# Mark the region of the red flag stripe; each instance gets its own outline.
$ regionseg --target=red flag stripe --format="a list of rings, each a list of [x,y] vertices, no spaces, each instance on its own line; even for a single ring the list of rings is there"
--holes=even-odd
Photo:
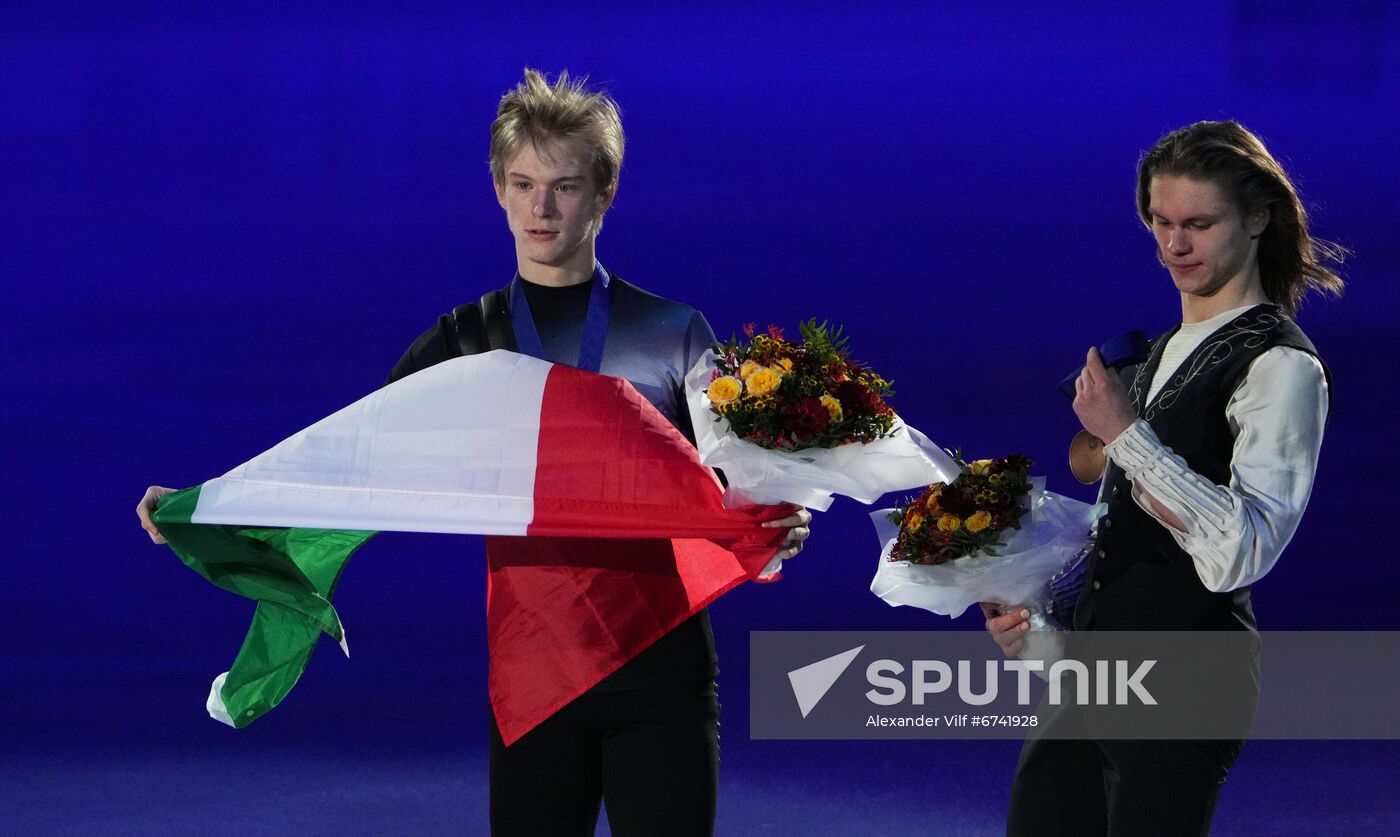
[[[694,447],[627,383],[556,365],[549,373],[542,402],[535,486],[535,514],[526,538],[489,537],[488,638],[491,650],[490,696],[503,739],[507,746],[724,593],[760,572],[782,543],[785,530],[760,528],[761,521],[785,514],[780,508],[724,509],[720,484],[701,464]],[[723,541],[658,538],[689,532],[723,537]],[[607,538],[578,538],[592,526]],[[575,537],[547,537],[568,532]]]

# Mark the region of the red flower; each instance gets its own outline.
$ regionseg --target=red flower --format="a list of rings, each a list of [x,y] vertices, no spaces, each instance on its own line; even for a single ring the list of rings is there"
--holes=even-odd
[[[841,403],[844,410],[851,413],[864,414],[870,414],[878,412],[879,408],[884,406],[882,400],[866,386],[857,381],[848,379],[837,384],[835,388],[835,395]]]
[[[977,510],[976,505],[972,498],[967,495],[966,488],[961,484],[966,477],[958,479],[955,484],[946,488],[939,497],[939,505],[945,511],[960,517],[967,517]]]
[[[794,404],[785,405],[782,412],[784,428],[798,441],[805,442],[819,435],[826,430],[830,422],[830,413],[817,397],[807,397]]]
[[[1026,455],[1018,452],[1008,455],[1004,461],[1007,468],[1012,470],[1023,471],[1028,471],[1035,463]]]

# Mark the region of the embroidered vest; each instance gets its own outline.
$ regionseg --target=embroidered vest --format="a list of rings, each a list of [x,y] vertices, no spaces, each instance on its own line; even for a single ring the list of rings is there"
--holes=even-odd
[[[1146,514],[1131,497],[1131,483],[1124,471],[1110,460],[1102,499],[1109,505],[1089,557],[1084,586],[1075,608],[1073,623],[1076,630],[1257,630],[1248,587],[1224,593],[1211,592],[1201,583],[1190,556],[1178,546],[1165,526]],[[1243,313],[1210,335],[1187,357],[1150,403],[1145,401],[1164,348],[1175,329],[1151,341],[1151,352],[1145,363],[1124,370],[1122,375],[1139,416],[1145,419],[1165,446],[1184,458],[1190,468],[1218,485],[1228,485],[1234,440],[1225,409],[1251,362],[1274,347],[1291,347],[1317,357],[1316,349],[1306,335],[1275,305],[1259,305]]]

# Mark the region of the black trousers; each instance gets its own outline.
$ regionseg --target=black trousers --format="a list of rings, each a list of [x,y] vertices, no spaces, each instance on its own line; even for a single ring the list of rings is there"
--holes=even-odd
[[[1242,749],[1243,741],[1108,740],[1048,738],[1043,732],[1030,737],[1024,745],[1014,778],[1007,827],[1008,837],[1158,837],[1182,837],[1208,834],[1218,796],[1228,772]],[[1064,734],[1083,727],[1072,705],[1055,714],[1045,729]]]
[[[713,679],[701,682],[584,694],[507,748],[493,719],[490,758],[490,813],[492,834],[501,837],[521,835],[593,835],[601,804],[605,800],[609,825],[614,835],[712,835],[714,826],[719,767],[718,702]]]

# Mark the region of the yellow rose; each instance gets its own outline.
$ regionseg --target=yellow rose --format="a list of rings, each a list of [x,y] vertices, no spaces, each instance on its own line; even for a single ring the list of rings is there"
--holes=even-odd
[[[917,513],[907,516],[905,523],[905,528],[911,532],[918,532],[922,527],[924,517]]]
[[[955,532],[961,527],[962,523],[961,519],[954,515],[944,513],[938,520],[938,527],[941,532]]]
[[[722,376],[712,381],[707,391],[708,396],[713,404],[717,406],[725,405],[736,401],[743,392],[743,383],[735,377],[729,376]]]
[[[831,421],[838,422],[842,420],[843,414],[842,408],[838,399],[828,394],[822,394],[819,399],[821,403],[828,411]]]
[[[760,397],[775,391],[783,378],[780,373],[770,368],[764,367],[752,373],[746,380],[749,392]]]
[[[762,364],[752,360],[745,360],[738,370],[738,377],[745,380],[756,371],[763,368]]]
[[[792,360],[788,358],[779,358],[772,365],[772,367],[783,374],[789,374],[793,371],[794,365]]]
[[[966,523],[968,530],[975,533],[985,529],[991,524],[991,516],[986,510],[979,510],[967,518]]]
[[[995,461],[988,458],[974,461],[970,464],[969,469],[973,474],[980,475],[984,475],[988,472],[989,468]]]

